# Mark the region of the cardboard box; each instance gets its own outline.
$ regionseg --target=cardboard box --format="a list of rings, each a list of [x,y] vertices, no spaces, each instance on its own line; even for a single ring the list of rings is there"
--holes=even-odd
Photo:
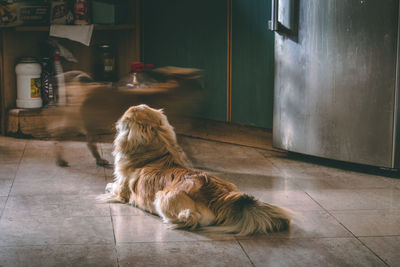
[[[9,4],[9,3],[2,1],[0,3],[0,27],[12,27],[22,25],[47,25],[49,20],[49,7],[47,3],[43,2],[18,2]]]

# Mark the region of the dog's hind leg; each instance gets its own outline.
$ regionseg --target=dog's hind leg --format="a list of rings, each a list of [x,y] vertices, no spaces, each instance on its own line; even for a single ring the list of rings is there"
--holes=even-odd
[[[164,222],[169,223],[175,224],[176,228],[181,228],[194,229],[198,227],[201,219],[201,215],[196,208],[196,204],[185,192],[181,191],[171,190],[165,189],[162,191],[157,192],[154,204],[156,210],[158,215],[162,217]]]

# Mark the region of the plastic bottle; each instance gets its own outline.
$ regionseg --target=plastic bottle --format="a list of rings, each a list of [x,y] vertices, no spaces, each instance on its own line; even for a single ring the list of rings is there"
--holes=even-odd
[[[97,51],[95,69],[95,79],[99,81],[106,81],[111,82],[116,81],[116,65],[113,46],[110,44],[102,44],[97,47]]]
[[[40,63],[42,68],[41,77],[41,95],[43,107],[44,106],[50,103],[50,95],[53,91],[53,87],[51,81],[51,75],[52,77],[50,58],[46,57],[42,58]]]
[[[61,64],[59,55],[57,54],[56,54],[53,59],[54,68],[56,76],[57,82],[57,93],[58,99],[56,99],[59,105],[65,105],[66,103],[66,90],[64,76],[63,69]]]
[[[125,82],[125,86],[129,88],[143,88],[148,86],[152,83],[154,82],[152,78],[147,75],[146,71],[154,67],[154,65],[152,64],[145,64],[142,62],[132,62],[130,68],[130,73],[129,73],[127,81]]]
[[[38,61],[34,58],[30,57],[26,57],[20,59],[17,64],[15,69],[17,77],[17,95],[16,106],[20,108],[38,108],[42,107],[41,90],[41,72],[42,68]]]
[[[144,63],[140,62],[132,62],[130,68],[129,80],[128,81],[126,85],[127,87],[132,88],[138,88],[142,87],[141,83],[139,80],[140,75],[141,73],[144,69]]]

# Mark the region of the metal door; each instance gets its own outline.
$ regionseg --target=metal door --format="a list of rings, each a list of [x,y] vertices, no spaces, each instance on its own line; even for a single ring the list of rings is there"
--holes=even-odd
[[[394,124],[398,22],[399,4],[398,0],[322,0],[274,0],[275,16],[269,26],[275,30],[275,86],[273,132],[274,143],[276,147],[296,152],[339,160],[393,168]]]

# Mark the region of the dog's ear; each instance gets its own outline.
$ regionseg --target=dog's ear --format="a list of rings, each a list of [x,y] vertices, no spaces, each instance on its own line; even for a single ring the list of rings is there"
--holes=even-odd
[[[116,130],[117,132],[116,137],[114,141],[114,145],[116,149],[116,150],[121,151],[119,150],[124,150],[127,148],[129,131],[128,123],[127,119],[123,117],[119,119],[116,124]]]
[[[124,133],[129,131],[132,126],[132,119],[130,117],[124,116],[117,121],[116,126],[117,133],[119,133],[124,134]]]

